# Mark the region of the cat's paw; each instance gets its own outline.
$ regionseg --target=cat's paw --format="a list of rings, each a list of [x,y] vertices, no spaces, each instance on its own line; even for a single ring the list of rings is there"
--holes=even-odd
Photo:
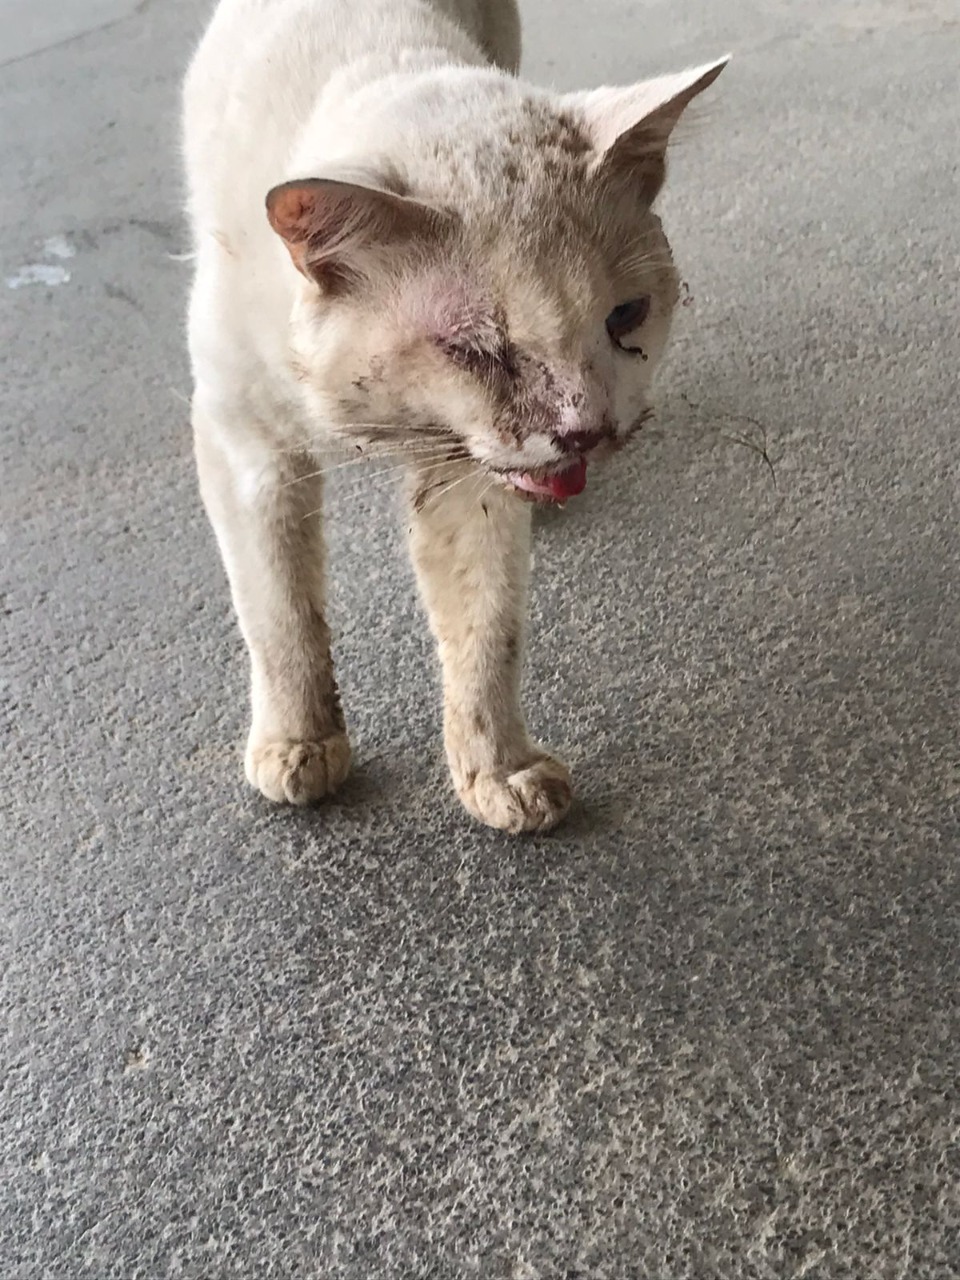
[[[345,735],[337,734],[318,741],[283,740],[248,744],[245,760],[245,770],[248,781],[273,802],[307,805],[333,793],[343,782],[349,770],[351,755],[349,741]]]
[[[472,772],[455,781],[457,792],[466,809],[486,825],[513,833],[547,831],[557,825],[569,810],[572,797],[571,775],[566,765],[550,756],[541,754],[519,769]]]

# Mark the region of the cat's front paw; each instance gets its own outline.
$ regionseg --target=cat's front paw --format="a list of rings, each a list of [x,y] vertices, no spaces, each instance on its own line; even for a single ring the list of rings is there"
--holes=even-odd
[[[351,755],[349,741],[345,735],[337,734],[318,741],[299,741],[289,740],[249,743],[245,759],[245,770],[248,781],[271,801],[305,806],[333,793],[343,782],[349,770]]]
[[[461,778],[454,779],[458,795],[468,811],[486,825],[513,833],[547,831],[557,825],[566,814],[571,804],[572,790],[570,770],[560,761],[547,755],[540,755],[518,768],[489,771],[468,772]]]

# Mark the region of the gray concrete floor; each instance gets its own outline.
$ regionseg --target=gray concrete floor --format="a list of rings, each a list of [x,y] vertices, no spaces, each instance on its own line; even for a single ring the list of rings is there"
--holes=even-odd
[[[469,824],[450,799],[439,752],[434,671],[386,485],[356,476],[337,482],[332,505],[333,619],[358,768],[341,799],[310,815],[274,811],[244,789],[238,763],[245,716],[245,667],[217,557],[194,491],[181,320],[188,278],[174,126],[178,79],[207,5],[192,3],[14,3],[3,16],[0,276],[2,755],[0,762],[0,1274],[5,1278],[392,1277],[947,1280],[960,1258],[957,1066],[960,533],[958,526],[958,12],[954,0],[684,0],[683,4],[526,0],[528,75],[565,86],[620,81],[734,50],[705,118],[678,147],[666,212],[691,293],[663,389],[661,427],[540,533],[527,701],[533,723],[577,766],[581,802],[555,837],[517,843]],[[778,481],[736,438],[764,431]]]

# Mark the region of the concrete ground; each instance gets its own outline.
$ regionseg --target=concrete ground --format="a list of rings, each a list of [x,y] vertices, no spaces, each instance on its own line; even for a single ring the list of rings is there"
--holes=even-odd
[[[181,319],[189,274],[176,151],[177,82],[207,6],[199,0],[7,0],[1,30],[0,271],[2,754],[0,761],[0,1274],[4,1279],[351,1278],[948,1280],[960,1261],[958,938],[960,533],[958,496],[958,17],[955,0],[526,1],[528,75],[564,86],[613,82],[735,51],[700,125],[678,146],[666,213],[691,294],[662,391],[661,427],[539,532],[527,703],[533,724],[576,765],[581,802],[556,836],[517,842],[472,825],[452,802],[440,756],[433,660],[406,569],[391,486],[347,472],[332,498],[333,602],[341,678],[359,765],[342,798],[311,814],[275,811],[241,782],[246,670],[219,562],[194,490]],[[777,476],[736,439],[763,435]]]

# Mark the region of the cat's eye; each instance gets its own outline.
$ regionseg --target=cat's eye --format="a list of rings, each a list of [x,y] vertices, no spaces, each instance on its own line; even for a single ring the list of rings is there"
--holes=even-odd
[[[612,341],[623,350],[640,354],[640,348],[625,345],[624,340],[644,323],[649,313],[651,300],[649,295],[644,295],[617,306],[611,311],[606,320],[606,329]]]
[[[486,380],[497,377],[516,377],[515,355],[509,345],[505,342],[494,349],[488,348],[469,340],[463,341],[438,341],[440,348],[451,360],[462,368]]]

